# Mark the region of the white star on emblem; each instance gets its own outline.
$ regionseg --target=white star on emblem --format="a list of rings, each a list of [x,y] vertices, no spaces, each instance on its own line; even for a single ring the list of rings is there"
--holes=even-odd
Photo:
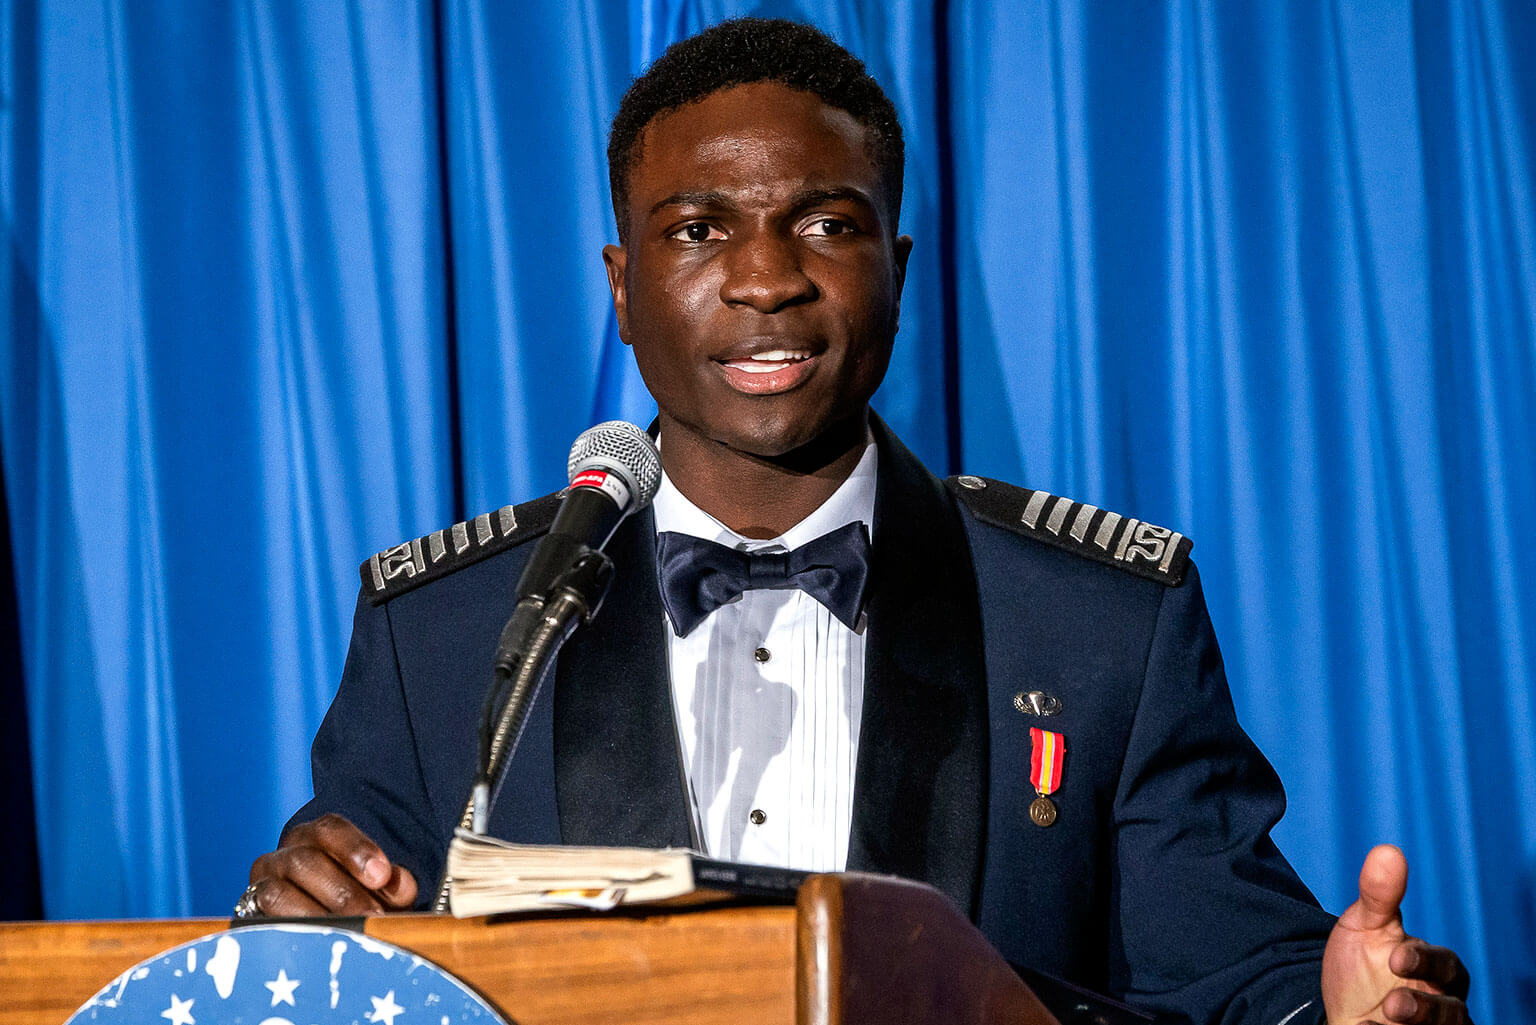
[[[173,993],[171,997],[171,1006],[161,1013],[161,1016],[169,1020],[172,1025],[195,1025],[195,1019],[190,1011],[195,999],[182,1001]]]
[[[387,1025],[394,1025],[394,1018],[403,1012],[404,1008],[394,1003],[394,991],[390,989],[384,998],[370,997],[375,1010],[364,1016],[369,1020],[377,1023],[383,1022]]]
[[[280,969],[278,978],[263,984],[272,992],[271,1007],[276,1007],[280,1003],[285,1003],[291,1006],[295,1005],[293,994],[300,982],[287,977],[284,969]]]

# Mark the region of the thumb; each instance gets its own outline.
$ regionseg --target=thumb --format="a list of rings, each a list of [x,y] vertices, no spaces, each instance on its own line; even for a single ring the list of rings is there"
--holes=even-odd
[[[418,886],[413,874],[403,866],[397,864],[392,867],[390,878],[384,886],[378,889],[377,893],[391,909],[408,909],[418,897]]]
[[[1349,927],[1364,930],[1376,930],[1400,922],[1400,905],[1406,891],[1408,872],[1408,864],[1401,850],[1391,845],[1381,845],[1372,849],[1366,856],[1359,878],[1359,899],[1340,917]]]

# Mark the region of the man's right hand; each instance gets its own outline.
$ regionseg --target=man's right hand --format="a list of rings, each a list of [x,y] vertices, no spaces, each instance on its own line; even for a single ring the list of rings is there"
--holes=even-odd
[[[367,915],[412,908],[419,889],[411,871],[390,862],[381,849],[348,820],[332,813],[288,830],[277,850],[260,856],[252,865],[250,877],[255,903],[262,915],[281,917],[328,915]]]

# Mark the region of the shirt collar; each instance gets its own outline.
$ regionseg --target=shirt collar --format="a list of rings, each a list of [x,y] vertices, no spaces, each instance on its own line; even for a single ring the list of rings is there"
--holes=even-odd
[[[751,539],[741,536],[701,509],[681,493],[663,471],[661,485],[654,500],[653,511],[657,532],[673,531],[712,541],[729,547],[750,550],[777,548],[792,550],[848,523],[863,522],[873,528],[878,452],[871,436],[858,463],[848,477],[820,507],[780,536],[769,539]]]

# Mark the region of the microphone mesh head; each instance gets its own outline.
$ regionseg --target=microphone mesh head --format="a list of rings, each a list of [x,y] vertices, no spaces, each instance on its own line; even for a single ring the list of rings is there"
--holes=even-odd
[[[637,426],[624,421],[615,420],[598,424],[585,431],[577,438],[570,451],[567,468],[569,481],[585,470],[600,469],[617,475],[627,484],[635,499],[634,512],[642,509],[651,503],[659,489],[661,474],[659,452],[649,435]]]

